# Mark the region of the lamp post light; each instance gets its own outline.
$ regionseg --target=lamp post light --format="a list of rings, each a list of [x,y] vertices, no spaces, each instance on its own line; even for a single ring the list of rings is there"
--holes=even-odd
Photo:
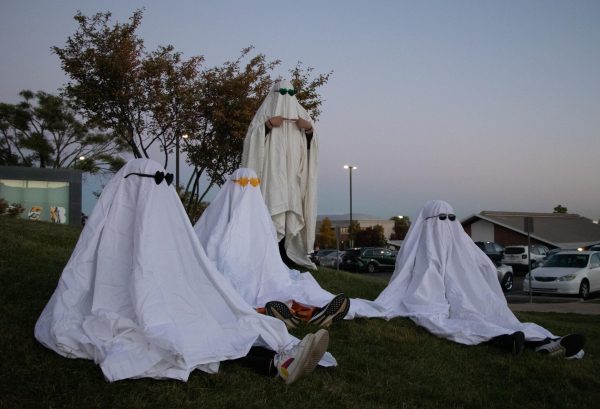
[[[180,137],[177,133],[175,142],[176,144],[176,173],[175,171],[176,177],[175,186],[178,187],[179,185],[179,158],[180,146],[179,139],[180,141]],[[185,134],[181,135],[181,138],[186,139],[189,137],[188,134]]]
[[[82,162],[87,158],[83,155],[80,155],[80,156],[74,159],[73,169],[81,169],[80,162]]]
[[[353,225],[352,202],[352,171],[357,169],[357,167],[352,165],[343,165],[344,169],[348,169],[349,171],[349,198],[350,212],[349,241],[349,247],[352,248],[353,246],[353,239],[352,235]]]

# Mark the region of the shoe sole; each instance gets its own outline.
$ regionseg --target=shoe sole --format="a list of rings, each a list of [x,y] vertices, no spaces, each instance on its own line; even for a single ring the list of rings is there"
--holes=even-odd
[[[304,369],[304,373],[305,375],[313,371],[316,367],[326,352],[329,344],[329,334],[327,330],[323,329],[319,329],[315,334],[312,347],[310,351],[310,355],[307,364]]]
[[[293,316],[287,305],[281,302],[277,301],[272,301],[267,303],[265,307],[266,315],[274,317],[284,322],[287,328],[290,329],[296,328],[300,321],[298,318]]]
[[[350,306],[350,302],[349,298],[342,294],[340,294],[333,299],[325,308],[324,310],[320,312],[308,322],[311,324],[315,324],[323,328],[327,328],[333,323],[338,321],[344,318],[348,312]]]
[[[299,366],[294,372],[295,376],[285,379],[286,384],[290,384],[302,377],[311,373],[316,367],[327,350],[329,342],[329,335],[328,331],[324,329],[320,329],[314,334],[309,334],[304,338],[310,337],[301,355],[297,357],[298,361],[297,365]]]

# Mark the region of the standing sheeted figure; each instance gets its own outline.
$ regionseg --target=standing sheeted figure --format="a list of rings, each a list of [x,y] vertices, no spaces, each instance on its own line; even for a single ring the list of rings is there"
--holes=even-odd
[[[241,166],[253,169],[261,181],[261,190],[277,233],[278,241],[284,240],[286,256],[297,264],[313,269],[317,269],[308,256],[313,250],[316,220],[317,168],[318,144],[312,120],[305,109],[299,104],[295,96],[296,91],[289,81],[281,80],[276,82],[252,120],[245,139]]]
[[[99,364],[108,381],[139,377],[187,379],[192,370],[197,369],[211,373],[217,372],[220,361],[244,357],[252,346],[263,346],[275,351],[282,351],[295,342],[282,322],[255,312],[239,295],[216,269],[202,249],[175,190],[170,184],[173,179],[157,163],[146,159],[136,159],[127,163],[105,187],[60,278],[57,288],[35,325],[35,338],[47,347],[66,357],[91,359]],[[302,342],[312,352],[316,337]],[[325,341],[320,341],[320,348],[327,345]]]

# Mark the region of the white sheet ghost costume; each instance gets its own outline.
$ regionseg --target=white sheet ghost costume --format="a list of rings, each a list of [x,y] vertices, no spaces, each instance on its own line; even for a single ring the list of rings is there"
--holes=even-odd
[[[304,130],[300,130],[294,121],[301,118],[313,123],[307,112],[298,102],[295,95],[282,94],[278,91],[294,89],[290,82],[282,80],[276,82],[252,120],[245,138],[241,166],[255,170],[261,182],[261,191],[275,227],[278,241],[285,237],[285,247],[288,257],[299,265],[313,269],[317,268],[307,255],[313,251],[315,235],[316,215],[318,140],[314,126],[310,149],[307,149],[307,140]],[[281,116],[285,119],[281,127],[274,127],[266,134],[265,123],[274,116]]]
[[[217,373],[221,361],[245,356],[253,344],[279,351],[297,341],[289,335],[283,323],[276,319],[256,313],[240,296],[206,256],[173,187],[158,179],[128,174],[135,173],[150,175],[165,171],[158,163],[145,159],[136,159],[127,163],[105,187],[60,278],[56,289],[35,325],[35,337],[39,342],[65,357],[91,359],[98,363],[108,381],[139,377],[187,379],[192,370],[197,369],[210,373]]]
[[[282,260],[280,255],[274,227],[260,190],[261,182],[253,169],[240,168],[232,174],[203,214],[194,227],[200,242],[209,258],[214,261],[218,268],[231,282],[247,303],[255,307],[262,307],[269,301],[283,301],[294,300],[301,303],[316,306],[323,306],[335,296],[321,287],[311,274],[289,269]]]
[[[527,341],[540,341],[555,335],[535,324],[519,322],[508,306],[497,278],[496,268],[487,256],[479,249],[465,232],[459,221],[440,220],[438,214],[454,214],[452,207],[444,201],[435,200],[427,202],[410,228],[397,258],[395,270],[388,285],[374,302],[353,299],[347,319],[355,316],[378,317],[389,319],[399,316],[409,317],[416,323],[436,335],[462,344],[473,345],[487,341],[497,336],[522,331]]]

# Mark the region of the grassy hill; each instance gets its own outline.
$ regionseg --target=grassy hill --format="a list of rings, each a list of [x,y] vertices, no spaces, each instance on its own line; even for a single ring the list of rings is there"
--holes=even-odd
[[[280,381],[256,373],[237,362],[224,362],[218,375],[209,375],[196,370],[187,383],[144,379],[106,383],[98,366],[91,361],[66,359],[40,345],[33,337],[34,324],[53,291],[81,229],[44,223],[2,218],[0,223],[0,408],[316,408],[408,408],[413,407],[596,408],[600,399],[600,317],[569,314],[535,313],[517,314],[521,320],[536,322],[559,334],[577,331],[585,333],[588,339],[585,359],[575,362],[539,356],[529,349],[517,358],[488,345],[468,347],[436,338],[406,319],[395,319],[391,321],[361,319],[337,324],[331,328],[331,350],[340,366],[329,369],[318,368],[312,375],[289,386]],[[351,297],[374,298],[386,284],[382,280],[323,268],[314,275],[322,285],[333,292],[345,291]],[[304,328],[294,332],[298,336],[316,328]]]

